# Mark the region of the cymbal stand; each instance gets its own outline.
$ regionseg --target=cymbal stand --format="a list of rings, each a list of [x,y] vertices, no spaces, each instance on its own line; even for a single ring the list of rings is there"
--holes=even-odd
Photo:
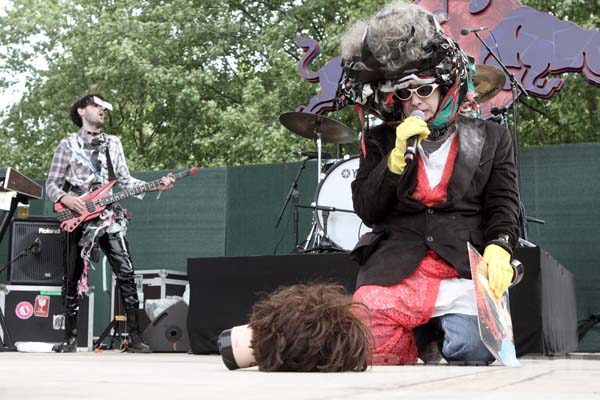
[[[319,184],[321,180],[322,155],[322,143],[321,132],[319,131],[320,121],[321,120],[317,120],[314,132],[316,136],[315,141],[317,148],[317,184]]]
[[[319,238],[320,238],[318,226],[318,215],[316,214],[316,210],[313,209],[312,222],[311,229],[304,243],[304,246],[299,246],[295,247],[300,249],[306,251],[310,248],[319,247]],[[316,116],[314,132],[315,142],[317,149],[317,188],[320,183],[321,179],[322,155],[322,135],[320,131],[321,120],[319,115]],[[300,208],[306,208],[308,207],[294,204],[295,209]]]

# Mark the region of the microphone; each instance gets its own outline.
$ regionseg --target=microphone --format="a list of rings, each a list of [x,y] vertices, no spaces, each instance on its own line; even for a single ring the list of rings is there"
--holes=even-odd
[[[305,157],[308,159],[314,159],[318,158],[318,152],[292,152],[292,155]],[[329,153],[322,153],[321,156],[324,159],[331,159],[332,155]]]
[[[406,163],[410,163],[413,159],[416,153],[416,149],[418,144],[418,135],[414,135],[407,140],[407,145],[404,158]],[[411,112],[410,116],[418,118],[425,121],[425,114],[420,110],[415,110]]]
[[[461,29],[460,34],[464,36],[471,34],[469,33],[478,32],[484,30],[488,30],[488,28],[486,27],[480,27],[476,28],[465,28]]]
[[[39,254],[41,250],[41,239],[38,237],[36,237],[36,238],[29,248],[30,249],[32,254]]]

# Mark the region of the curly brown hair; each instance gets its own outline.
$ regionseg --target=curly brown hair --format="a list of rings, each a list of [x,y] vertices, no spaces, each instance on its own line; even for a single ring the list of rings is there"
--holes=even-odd
[[[253,307],[249,325],[253,332],[251,343],[259,370],[266,371],[326,372],[365,371],[370,360],[373,340],[370,330],[361,321],[360,315],[368,315],[368,309],[364,304],[351,301],[351,296],[347,294],[343,286],[335,284],[310,284],[308,285],[296,285],[278,290],[265,299],[258,302]]]

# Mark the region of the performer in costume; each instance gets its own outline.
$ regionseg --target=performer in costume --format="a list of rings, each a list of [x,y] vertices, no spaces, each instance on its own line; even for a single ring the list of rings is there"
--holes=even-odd
[[[360,166],[352,187],[354,210],[373,231],[361,237],[351,254],[361,265],[354,300],[365,304],[371,309],[371,318],[367,321],[375,337],[374,364],[414,364],[421,349],[421,358],[430,361],[423,353],[428,344],[436,342],[442,356],[451,363],[490,363],[494,358],[481,341],[478,330],[476,305],[467,252],[468,240],[482,253],[489,266],[489,280],[494,294],[499,298],[511,282],[514,273],[510,263],[512,251],[518,240],[519,205],[517,175],[510,133],[500,125],[475,118],[477,106],[472,81],[474,69],[456,43],[444,35],[433,15],[416,5],[395,2],[385,7],[369,19],[355,23],[342,38],[342,54],[346,76],[339,87],[344,97],[361,112],[377,116],[383,123],[369,128],[362,134]],[[418,138],[418,145],[413,161],[406,161],[407,141]]]
[[[53,202],[60,202],[70,210],[80,213],[85,209],[85,203],[78,197],[105,184],[114,178],[122,188],[129,189],[145,183],[132,177],[129,172],[120,140],[115,136],[102,132],[106,109],[113,109],[100,93],[90,93],[81,97],[71,106],[70,116],[75,125],[80,128],[79,132],[70,135],[59,143],[55,151],[46,183],[47,194]],[[65,275],[63,279],[63,300],[65,308],[65,342],[54,346],[55,352],[75,352],[77,348],[77,316],[79,309],[79,298],[87,289],[87,277],[91,259],[98,260],[98,247],[102,249],[114,271],[122,300],[126,310],[129,337],[128,352],[151,352],[151,348],[145,344],[139,331],[138,314],[139,302],[134,277],[134,269],[125,237],[128,221],[124,210],[117,202],[106,208],[100,216],[83,224],[69,235],[68,252]],[[162,184],[157,190],[163,191],[173,187],[175,181],[171,173],[162,178]]]

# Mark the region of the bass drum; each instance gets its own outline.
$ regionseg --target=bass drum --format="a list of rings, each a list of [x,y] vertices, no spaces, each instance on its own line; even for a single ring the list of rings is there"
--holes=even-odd
[[[352,200],[351,183],[355,179],[359,165],[359,156],[355,155],[339,161],[331,167],[318,185],[315,198],[315,202],[317,206],[326,207],[330,207],[351,212],[339,211],[335,211],[329,212],[327,219],[327,235],[336,247],[345,250],[352,250],[362,234],[371,231],[354,212]],[[324,211],[317,210],[317,220],[321,232],[325,232],[325,228]]]

